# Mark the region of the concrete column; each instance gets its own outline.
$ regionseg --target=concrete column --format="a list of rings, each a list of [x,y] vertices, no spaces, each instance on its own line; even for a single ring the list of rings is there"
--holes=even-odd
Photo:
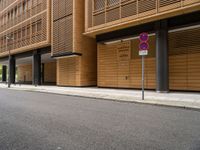
[[[32,71],[32,76],[33,80],[32,78],[32,84],[35,85],[41,85],[41,55],[40,55],[37,51],[33,52],[32,68],[33,72]]]
[[[157,86],[156,88],[157,92],[169,92],[169,76],[168,59],[168,28],[167,21],[165,20],[163,20],[156,23],[156,74]]]
[[[9,60],[9,74],[10,82],[11,84],[15,84],[15,80],[16,70],[16,60],[14,56],[11,56]]]
[[[42,63],[42,73],[41,77],[42,79],[41,80],[43,85],[45,81],[44,76],[44,63]]]
[[[3,64],[2,69],[2,82],[6,82],[7,78],[7,66],[4,66]]]

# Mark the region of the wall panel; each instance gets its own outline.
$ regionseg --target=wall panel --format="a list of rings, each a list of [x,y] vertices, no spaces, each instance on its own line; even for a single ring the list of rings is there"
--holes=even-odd
[[[200,89],[200,36],[199,38],[200,31],[200,27],[195,29],[186,30],[172,33],[169,34],[169,52],[170,50],[169,57],[169,67],[170,77],[169,75],[170,83],[170,89],[175,90],[190,90],[199,91]]]

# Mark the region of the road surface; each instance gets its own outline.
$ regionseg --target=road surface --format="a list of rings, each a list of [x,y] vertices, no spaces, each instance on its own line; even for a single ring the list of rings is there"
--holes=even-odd
[[[5,89],[0,89],[0,150],[200,150],[200,112],[191,110],[186,110],[182,109],[130,103],[126,103],[102,100],[51,94],[33,92],[9,90]]]

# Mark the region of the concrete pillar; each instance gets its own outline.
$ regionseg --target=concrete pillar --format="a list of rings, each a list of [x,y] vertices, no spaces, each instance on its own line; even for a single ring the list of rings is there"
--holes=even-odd
[[[169,76],[168,59],[168,28],[167,21],[165,20],[163,20],[156,23],[156,74],[157,86],[156,88],[157,92],[169,92]]]
[[[7,66],[3,65],[2,68],[2,82],[6,82],[7,78]]]
[[[32,68],[32,72],[33,70],[32,75],[33,79],[32,80],[32,84],[35,85],[41,85],[41,54],[40,54],[36,51],[34,52],[33,53]]]
[[[10,56],[9,63],[9,74],[10,82],[11,84],[15,84],[15,80],[16,70],[16,60],[14,56]]]

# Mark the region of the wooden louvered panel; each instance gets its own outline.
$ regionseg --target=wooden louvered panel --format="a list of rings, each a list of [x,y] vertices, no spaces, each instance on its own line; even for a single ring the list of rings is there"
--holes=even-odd
[[[88,21],[93,17],[96,19],[92,20],[92,27],[97,26],[99,27],[92,28],[88,26],[87,25],[86,30],[91,30],[87,33],[91,33],[92,30],[100,29],[100,30],[104,28],[105,27],[109,27],[110,29],[110,25],[114,25],[116,24],[120,25],[120,28],[124,28],[120,24],[121,22],[126,23],[129,25],[129,20],[133,23],[137,24],[138,19],[142,21],[147,17],[149,19],[145,21],[154,19],[153,18],[158,19],[162,18],[171,17],[177,14],[178,15],[185,13],[189,13],[189,12],[197,10],[198,5],[200,2],[199,0],[103,0],[94,0],[94,4],[92,5],[90,4],[92,0],[87,0],[87,5],[85,6],[89,7],[85,9],[89,12],[87,12],[86,20]],[[118,11],[114,12],[114,10],[118,8],[116,7],[119,7],[119,19],[118,16]],[[94,8],[92,15],[91,15],[90,11]],[[106,15],[106,22],[104,22],[104,18]],[[116,15],[117,16],[112,15],[115,13]],[[113,24],[111,23],[109,22],[113,22]],[[105,24],[104,26],[101,24]],[[191,8],[193,7],[194,9]],[[162,17],[160,16],[163,15]]]
[[[199,36],[200,32],[200,28],[195,28],[197,29],[193,29],[175,32],[176,33],[170,33],[169,36],[169,62],[170,82],[170,89],[177,90],[193,90],[197,91],[200,90],[200,58],[200,40]]]
[[[145,88],[148,89],[155,89],[156,85],[156,62],[155,58],[145,58],[145,79],[144,84],[145,82]],[[141,88],[141,83],[142,71],[141,66],[142,68],[141,64],[142,66],[141,61],[141,59],[133,59],[132,61],[131,59],[130,66],[130,87],[137,88]]]
[[[95,26],[100,25],[105,23],[105,13],[101,13],[97,14],[93,17],[94,25]]]
[[[65,11],[66,15],[71,15],[73,12],[73,0],[66,0],[65,3]]]
[[[72,21],[72,16],[69,16],[64,18],[57,20],[59,21],[54,22],[54,33],[55,35],[53,37],[53,54],[57,54],[67,52],[71,52],[73,51],[72,46],[73,39],[72,36],[73,32]]]
[[[93,14],[92,6],[93,2],[92,4],[92,0],[88,0],[88,19],[87,17],[88,21],[87,19],[88,26],[89,27],[87,28],[92,27],[93,20],[92,19],[92,14],[93,16],[92,12]]]
[[[53,53],[57,53],[59,49],[59,22],[57,21],[53,23],[53,33],[54,31],[53,38]]]
[[[47,25],[50,24],[50,18],[47,18],[48,14],[47,7],[47,0],[41,0],[37,1],[31,1],[31,3],[26,3],[29,4],[26,9],[24,9],[22,13],[17,15],[14,15],[13,18],[7,21],[7,26],[5,23],[5,27],[4,30],[7,30],[7,35],[11,34],[15,36],[11,43],[9,43],[9,49],[16,53],[19,51],[22,52],[32,49],[38,46],[37,45],[41,46],[40,47],[44,45],[50,44],[48,40],[47,41],[47,37],[49,34],[50,30],[47,30]],[[7,13],[9,11],[15,14],[15,13],[21,4],[22,1],[14,1],[14,3],[7,9]],[[1,35],[0,33],[0,37],[1,39]],[[40,24],[37,23],[40,22]]]
[[[118,76],[117,78],[118,65],[117,56],[116,45],[104,45],[98,44],[98,86],[103,87],[117,87],[118,85],[118,80],[117,82]]]
[[[199,52],[199,53],[191,54],[189,52],[188,57],[188,89],[191,90],[198,91],[200,90],[200,44],[198,48]]]
[[[156,0],[138,0],[138,10],[139,16],[141,16],[146,15],[144,16],[149,15],[155,13],[156,13]]]
[[[145,56],[145,88],[150,89],[155,89],[156,85],[156,61],[155,56],[156,58],[156,49],[155,44],[156,46],[155,40],[155,36],[151,36],[150,38],[149,36],[149,49],[148,56]],[[131,72],[131,87],[137,88],[141,88],[141,77],[142,73],[141,66],[141,56],[138,55],[138,51],[139,39],[135,39],[137,40],[133,40],[131,45],[132,47],[132,58],[130,68]]]
[[[180,54],[178,55],[174,55],[169,57],[169,82],[170,90],[187,90],[187,54]]]
[[[160,12],[169,10],[174,9],[180,7],[181,7],[181,0],[160,0],[159,5],[159,10]]]
[[[59,3],[59,7],[58,11],[59,17],[57,18],[61,18],[66,16],[65,10],[66,12],[65,5],[65,1],[67,0],[59,0],[58,3]]]
[[[130,69],[129,65],[130,67],[131,47],[131,42],[129,41],[125,42],[123,42],[118,44],[116,48],[117,48],[117,52],[118,56],[117,55],[118,63],[118,71],[117,69],[118,77],[118,87],[120,87],[129,88],[130,86]]]
[[[186,5],[184,6],[194,4],[200,2],[200,0],[183,0],[183,5]]]
[[[119,4],[120,0],[107,0],[107,6],[112,6],[118,4]]]
[[[136,0],[132,2],[127,4],[122,5],[121,10],[121,17],[124,18],[131,16],[137,15],[137,1]]]
[[[59,17],[59,0],[53,0],[53,20],[57,20]]]
[[[75,86],[79,84],[77,84],[78,82],[77,77],[78,77],[80,72],[79,71],[79,65],[78,60],[79,62],[78,58],[79,59],[78,57],[71,57],[67,58],[59,59],[57,62],[57,84],[60,85],[71,86]]]
[[[54,1],[53,2],[53,20],[57,20],[57,19],[65,17],[72,14],[73,2],[72,0],[56,0]]]
[[[98,10],[104,9],[105,5],[105,0],[94,0],[94,9],[95,11]]]
[[[120,18],[120,9],[119,8],[116,8],[108,10],[106,15],[107,17],[106,18],[106,22],[109,22],[117,20]]]
[[[141,88],[141,72],[142,74],[141,65],[141,57],[138,56],[138,45],[139,39],[129,42],[118,43],[109,45],[104,45],[98,44],[98,86],[105,87],[131,88]],[[145,88],[150,89],[155,89],[156,85],[156,69],[155,48],[155,37],[150,37],[150,56],[145,58]],[[137,56],[135,55],[137,52]],[[133,43],[135,44],[130,44]]]

